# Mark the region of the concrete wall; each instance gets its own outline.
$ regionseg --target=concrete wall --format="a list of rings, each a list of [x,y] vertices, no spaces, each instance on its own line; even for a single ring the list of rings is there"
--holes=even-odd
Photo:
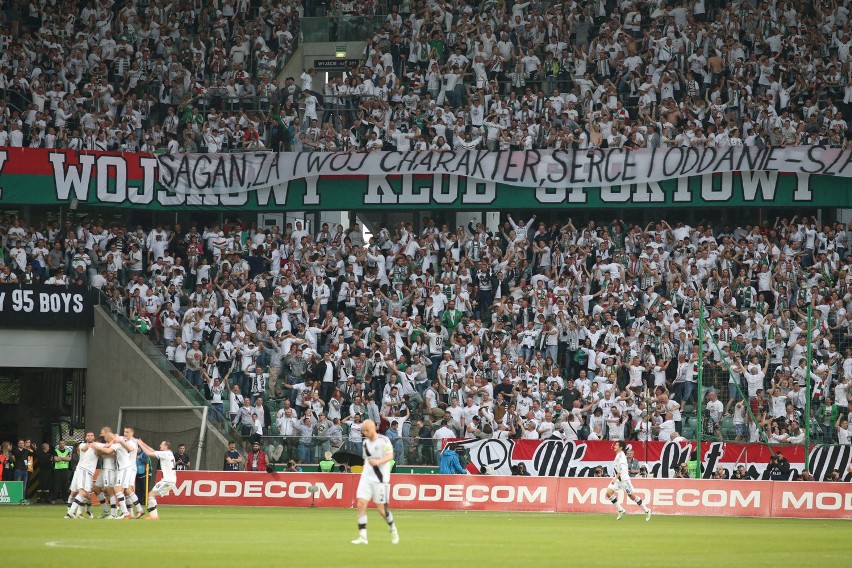
[[[335,42],[305,42],[300,46],[302,51],[300,60],[303,68],[289,74],[296,79],[296,85],[302,86],[299,77],[303,69],[313,67],[316,59],[335,59],[336,47],[339,45],[346,45],[346,59],[361,59],[363,50],[367,46],[365,41],[358,42],[354,41],[339,41]],[[314,81],[314,90],[322,92],[321,86],[325,84],[325,71],[318,69]],[[343,70],[335,70],[337,74]],[[293,61],[299,61],[294,56]]]
[[[345,41],[343,42],[307,42],[300,44],[291,56],[278,77],[279,86],[283,86],[286,77],[294,77],[297,86],[301,87],[300,76],[304,69],[313,67],[315,59],[335,59],[336,46],[343,44],[347,46],[346,59],[360,59],[367,42]],[[322,93],[322,88],[325,83],[325,72],[319,69],[314,79],[313,90]],[[334,70],[338,73],[342,70]]]
[[[87,332],[83,330],[60,331],[30,330],[17,329],[15,330],[0,330],[0,364],[4,367],[41,367],[71,369],[77,368],[82,369],[87,367]]]
[[[108,425],[113,428],[117,426],[119,408],[135,406],[194,406],[190,400],[145,354],[136,343],[117,326],[101,307],[95,307],[95,326],[88,345],[88,358],[89,364],[86,381],[86,429],[97,431],[103,426]],[[221,470],[227,445],[225,438],[214,427],[208,427],[203,455],[198,469]],[[188,450],[194,461],[196,449]]]
[[[277,79],[279,87],[284,87],[286,77],[293,76],[297,81],[303,69],[303,47],[301,43],[291,55],[278,77]]]

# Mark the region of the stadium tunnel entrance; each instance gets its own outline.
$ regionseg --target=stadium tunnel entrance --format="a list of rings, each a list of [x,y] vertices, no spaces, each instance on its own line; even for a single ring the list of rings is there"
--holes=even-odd
[[[68,440],[82,438],[85,422],[85,387],[86,369],[35,367],[1,367],[0,372],[0,439],[6,440],[31,439],[35,442],[62,438]]]
[[[65,440],[69,447],[85,436],[85,400],[86,368],[67,368],[15,366],[15,357],[3,357],[8,344],[4,344],[0,349],[0,358],[4,365],[0,370],[0,440],[8,440],[14,446],[18,440],[30,441],[33,452],[27,464],[28,473],[24,497],[34,502],[38,498],[44,502],[65,498],[64,492],[58,485],[53,465],[49,461],[57,440]],[[60,364],[61,350],[49,335],[44,339],[31,345],[45,352],[45,356],[36,360],[50,364]],[[3,481],[13,481],[15,471],[7,464],[1,472]],[[50,445],[48,455],[41,450],[45,442]],[[27,330],[19,330],[18,335],[27,335]],[[81,365],[70,360],[69,365]],[[83,342],[82,353],[87,351]]]

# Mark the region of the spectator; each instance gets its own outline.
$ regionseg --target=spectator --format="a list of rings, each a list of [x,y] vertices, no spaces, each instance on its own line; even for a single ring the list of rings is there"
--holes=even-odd
[[[267,457],[264,451],[260,447],[260,442],[255,440],[252,444],[251,449],[248,453],[244,463],[246,463],[245,470],[248,471],[266,471],[267,463]]]
[[[298,427],[298,438],[297,455],[300,463],[310,463],[311,455],[311,451],[313,443],[313,431],[310,417],[306,415]]]
[[[190,384],[197,388],[202,388],[202,354],[200,350],[200,341],[192,341],[191,348],[186,353],[186,377]],[[149,289],[149,293],[153,293],[153,289]]]
[[[0,450],[0,466],[2,466],[2,481],[10,481],[14,480],[14,459],[12,453],[12,443],[4,441]]]
[[[241,464],[245,462],[245,458],[242,457],[236,449],[236,442],[230,440],[228,444],[228,449],[225,455],[223,467],[224,471],[239,471],[241,468]]]
[[[178,450],[175,454],[175,470],[183,471],[191,469],[191,461],[189,456],[186,452],[186,444],[178,444]]]
[[[50,503],[52,499],[52,493],[54,485],[54,475],[53,450],[48,442],[43,442],[40,448],[35,451],[35,462],[39,472],[39,483],[37,497],[38,502],[45,503]]]
[[[249,397],[244,397],[242,404],[239,408],[235,419],[232,424],[235,429],[237,429],[243,441],[244,450],[249,439],[254,432],[257,415],[252,410]],[[262,422],[260,424],[262,429]]]
[[[441,444],[441,439],[437,439],[437,432],[433,432],[432,427],[421,420],[416,423],[415,451],[416,453],[414,463],[427,465],[435,463],[435,444]]]
[[[448,445],[441,453],[439,473],[442,474],[465,474],[467,473],[462,466],[455,448]]]
[[[331,447],[331,442],[327,434],[333,425],[327,418],[324,412],[320,412],[314,425],[312,435],[313,440],[312,457],[313,463],[318,463],[326,451],[330,451]]]
[[[326,434],[330,444],[330,452],[335,453],[343,447],[343,427],[342,429],[340,418],[334,418],[331,425]]]
[[[32,467],[32,461],[34,457],[33,453],[28,444],[22,439],[18,441],[17,445],[12,451],[12,457],[14,465],[14,481],[19,481],[23,483],[24,491],[24,497],[21,504],[29,504],[27,492],[28,485],[29,473]]]

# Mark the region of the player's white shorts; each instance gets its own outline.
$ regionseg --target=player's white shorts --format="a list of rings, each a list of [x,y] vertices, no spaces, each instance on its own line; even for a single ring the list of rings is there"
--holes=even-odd
[[[101,469],[99,474],[95,480],[95,488],[113,487],[115,484],[116,474],[116,470],[112,469]]]
[[[357,487],[356,496],[357,499],[371,500],[377,504],[388,504],[390,492],[390,484],[377,482],[368,480],[362,476]]]
[[[155,493],[160,497],[164,496],[168,494],[175,489],[175,483],[173,482],[161,480],[155,484],[151,491]]]
[[[79,467],[74,472],[69,487],[70,492],[77,492],[79,488],[80,480],[82,476],[82,471]]]
[[[608,488],[617,491],[622,490],[631,495],[634,491],[631,481],[622,481],[614,478],[608,486]]]
[[[115,486],[125,487],[123,488],[131,487],[131,488],[135,487],[136,476],[136,472],[135,468],[127,468],[118,470],[115,484]]]
[[[75,470],[70,487],[71,492],[75,492],[84,491],[89,492],[92,490],[94,473],[90,472],[78,467]]]
[[[103,479],[103,486],[108,487],[113,487],[116,485],[117,475],[117,470],[113,469],[107,469],[105,470],[101,470],[101,475],[100,473],[99,479]]]

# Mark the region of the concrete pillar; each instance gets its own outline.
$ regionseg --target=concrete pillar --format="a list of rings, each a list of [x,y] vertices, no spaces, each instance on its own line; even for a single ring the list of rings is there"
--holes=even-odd
[[[321,228],[323,223],[328,223],[330,232],[334,234],[338,225],[343,225],[344,229],[347,229],[349,225],[349,215],[347,211],[321,211],[318,216],[317,225],[314,229],[314,233],[318,233]]]
[[[488,231],[494,232],[498,232],[500,227],[500,211],[496,212],[485,212],[485,224]]]

